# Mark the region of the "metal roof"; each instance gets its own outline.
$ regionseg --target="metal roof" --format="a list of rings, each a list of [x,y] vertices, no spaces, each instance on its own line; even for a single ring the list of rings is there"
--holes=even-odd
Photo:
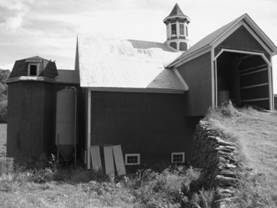
[[[173,8],[169,15],[164,19],[164,21],[165,23],[168,19],[175,18],[187,19],[190,23],[190,18],[182,12],[182,11],[177,3],[176,3]]]
[[[77,73],[76,71],[71,69],[72,70],[68,69],[59,69],[57,70],[58,74],[55,78],[55,81],[59,83],[72,84],[79,84],[80,82],[77,75],[78,71]]]
[[[176,64],[183,60],[185,60],[195,54],[200,53],[204,50],[212,46],[215,41],[219,38],[223,36],[226,32],[235,26],[242,21],[246,21],[256,32],[267,44],[270,48],[271,47],[272,51],[276,53],[277,49],[273,42],[269,39],[266,35],[251,18],[248,14],[243,14],[243,15],[239,17],[227,24],[221,27],[215,31],[203,38],[186,51],[181,55],[175,59],[172,63],[171,63],[166,67],[171,68],[175,66],[175,64]]]
[[[116,88],[120,89],[124,88],[135,89],[153,89],[173,91],[184,91],[188,90],[188,86],[172,71],[165,69],[165,65],[169,63],[182,53],[178,52],[173,52],[166,44],[162,43],[136,40],[130,40],[108,39],[106,38],[79,36],[79,60],[80,86],[97,89],[98,88]]]

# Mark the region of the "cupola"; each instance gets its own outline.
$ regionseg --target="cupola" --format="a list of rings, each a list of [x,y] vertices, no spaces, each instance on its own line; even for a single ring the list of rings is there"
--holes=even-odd
[[[176,3],[169,15],[162,21],[166,24],[167,36],[166,44],[172,48],[178,51],[186,51],[188,48],[188,25],[190,21],[189,17],[185,15],[184,14],[177,3]]]

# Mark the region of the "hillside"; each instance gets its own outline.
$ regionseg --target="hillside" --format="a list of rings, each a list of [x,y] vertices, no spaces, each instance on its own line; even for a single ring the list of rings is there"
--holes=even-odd
[[[249,202],[251,197],[253,202],[257,201],[265,207],[272,207],[272,204],[277,205],[277,126],[277,112],[263,112],[255,110],[251,108],[237,110],[231,105],[221,109],[213,110],[207,115],[206,119],[211,123],[213,127],[222,131],[229,136],[234,143],[238,144],[240,151],[239,153],[241,162],[249,172],[247,179],[243,181],[248,187],[246,192],[251,192],[251,196],[244,196]],[[257,207],[253,205],[252,207]]]
[[[7,121],[7,112],[8,108],[7,99],[7,86],[6,81],[9,76],[10,72],[11,71],[7,70],[0,69],[0,123],[6,123]]]

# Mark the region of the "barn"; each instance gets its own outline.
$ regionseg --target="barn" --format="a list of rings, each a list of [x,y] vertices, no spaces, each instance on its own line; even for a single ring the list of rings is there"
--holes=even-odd
[[[8,82],[8,100],[9,104],[8,127],[8,156],[15,157],[18,161],[27,158],[47,157],[51,152],[68,161],[73,158],[90,169],[94,160],[92,148],[98,147],[103,148],[120,144],[125,160],[126,167],[138,167],[150,165],[161,162],[170,163],[190,163],[191,146],[195,125],[205,114],[209,108],[214,108],[230,101],[237,107],[248,106],[254,106],[261,109],[273,110],[274,106],[272,70],[271,57],[276,54],[277,48],[247,13],[241,16],[205,37],[193,46],[189,47],[188,34],[188,26],[191,21],[176,4],[170,13],[163,21],[166,26],[166,39],[164,43],[139,40],[128,40],[109,39],[87,36],[79,36],[77,41],[75,63],[74,70],[57,69],[55,62],[38,57],[33,57],[16,61]]]

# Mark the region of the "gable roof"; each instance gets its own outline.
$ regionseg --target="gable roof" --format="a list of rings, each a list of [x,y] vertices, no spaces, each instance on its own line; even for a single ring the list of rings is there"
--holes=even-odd
[[[79,36],[79,62],[80,84],[81,87],[93,88],[94,90],[109,89],[113,88],[113,90],[117,89],[142,90],[158,90],[171,92],[176,91],[183,92],[188,90],[188,87],[174,72],[163,67],[182,53],[178,52],[173,52],[167,45],[162,43],[134,40],[128,40],[108,39],[106,38]]]
[[[215,45],[216,41],[223,37],[231,30],[238,25],[243,22],[250,26],[251,29],[255,31],[258,36],[263,40],[268,48],[272,51],[272,55],[276,54],[277,52],[277,48],[276,46],[271,40],[260,28],[253,20],[248,14],[245,14],[225,25],[203,38],[195,44],[185,52],[174,60],[174,61],[167,66],[167,68],[170,68],[175,67],[176,63],[177,65],[181,62],[184,61],[197,54],[199,54],[204,51],[211,48],[214,44]]]

